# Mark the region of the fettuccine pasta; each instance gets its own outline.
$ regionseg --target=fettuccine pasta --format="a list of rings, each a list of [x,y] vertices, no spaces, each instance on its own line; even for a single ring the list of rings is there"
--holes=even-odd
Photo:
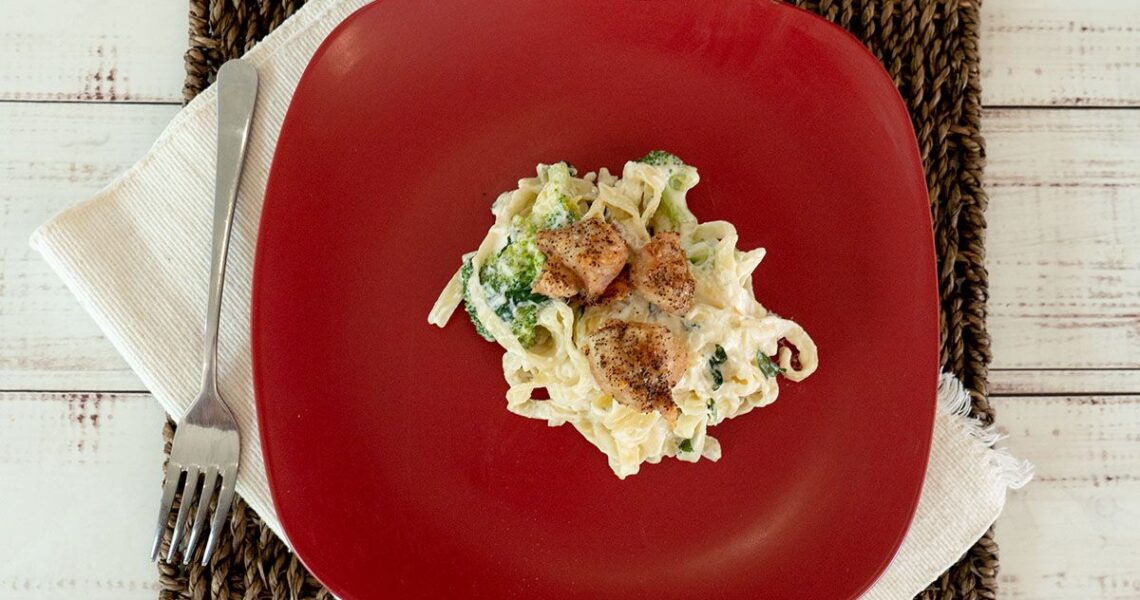
[[[696,169],[659,150],[638,161],[627,161],[619,178],[605,169],[581,177],[566,163],[537,166],[537,176],[520,180],[517,189],[501,194],[491,208],[496,220],[477,249],[463,257],[463,265],[443,290],[427,321],[442,328],[462,302],[480,334],[504,347],[503,372],[510,387],[506,398],[509,411],[556,426],[570,424],[606,455],[613,472],[621,479],[638,472],[642,463],[658,463],[664,456],[690,462],[719,459],[721,447],[708,428],[776,401],[781,377],[798,383],[817,368],[817,347],[798,323],[771,314],[755,298],[752,277],[766,250],[738,250],[736,228],[726,221],[699,222],[687,207],[686,194],[700,180]]]

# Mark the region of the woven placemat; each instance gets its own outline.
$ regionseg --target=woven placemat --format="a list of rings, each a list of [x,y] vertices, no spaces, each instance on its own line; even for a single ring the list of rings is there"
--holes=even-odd
[[[937,249],[941,306],[941,360],[944,370],[956,374],[972,394],[974,415],[990,423],[994,413],[987,399],[987,366],[991,357],[986,327],[987,273],[984,267],[985,211],[987,199],[981,183],[986,154],[979,128],[981,114],[978,37],[980,0],[791,0],[792,4],[817,13],[849,30],[877,56],[895,81],[910,110],[926,172]],[[159,562],[162,599],[191,598],[296,600],[333,598],[282,543],[240,499],[236,499],[229,527],[208,567],[198,566],[198,556],[190,567]],[[300,7],[305,0],[190,0],[190,48],[186,54],[185,100],[189,101],[210,83],[218,67],[229,58],[238,57]],[[922,600],[993,599],[996,593],[997,550],[990,531],[961,560],[917,597]],[[168,454],[174,428],[169,422],[163,431]]]

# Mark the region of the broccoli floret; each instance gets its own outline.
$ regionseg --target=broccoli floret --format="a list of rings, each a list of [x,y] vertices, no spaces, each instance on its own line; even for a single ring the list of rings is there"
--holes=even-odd
[[[638,162],[656,166],[677,166],[675,167],[685,166],[682,160],[676,156],[664,150],[653,150],[637,161]]]
[[[577,203],[567,193],[573,172],[566,162],[559,162],[545,168],[546,181],[525,221],[515,225],[531,234],[541,229],[556,229],[570,224],[579,219]]]
[[[551,299],[531,291],[545,264],[545,255],[537,248],[536,235],[539,230],[555,229],[568,225],[579,219],[578,208],[568,193],[572,167],[562,162],[544,168],[545,183],[529,212],[515,216],[511,224],[512,233],[508,242],[499,253],[487,260],[481,267],[480,279],[491,307],[499,317],[511,327],[513,333],[525,348],[537,342],[537,317],[540,310]],[[493,340],[467,303],[467,309],[477,330],[487,339]],[[462,274],[465,293],[471,270],[470,262],[466,262]]]
[[[470,299],[470,295],[468,289],[468,283],[473,272],[473,266],[470,258],[464,260],[460,271],[465,309],[469,316],[478,334],[485,339],[489,341],[494,341],[493,337],[485,327],[479,318]]]
[[[528,247],[533,248],[533,238],[527,242],[515,242],[508,245],[497,255],[484,264],[480,272],[480,279],[491,307],[500,318],[510,325],[514,334],[525,347],[531,346],[536,340],[537,317],[539,310],[549,299],[544,296],[531,292],[531,288],[541,271],[544,260],[543,255],[535,249],[531,252]],[[467,285],[474,270],[470,260],[465,260],[461,269],[465,308],[478,334],[488,341],[495,341],[478,316],[470,299]]]
[[[529,303],[518,305],[514,315],[514,319],[511,323],[512,331],[524,348],[529,348],[537,341],[537,318],[539,311],[548,299],[542,296],[541,303]]]
[[[511,238],[502,250],[483,265],[480,275],[481,282],[493,293],[525,288],[528,292],[540,273],[545,263],[545,257],[537,247],[535,235],[521,233]]]
[[[683,195],[696,184],[695,170],[687,165],[677,156],[662,150],[653,150],[636,162],[658,167],[665,167],[669,178],[666,186],[662,191],[661,202],[654,217],[654,229],[659,231],[670,230],[679,230],[688,225],[695,225],[696,219],[689,210]]]
[[[480,272],[480,279],[492,308],[499,317],[511,327],[512,331],[524,347],[530,347],[536,340],[537,315],[540,309],[550,299],[530,291],[545,265],[545,257],[537,248],[534,235],[520,232],[500,252],[485,263]]]

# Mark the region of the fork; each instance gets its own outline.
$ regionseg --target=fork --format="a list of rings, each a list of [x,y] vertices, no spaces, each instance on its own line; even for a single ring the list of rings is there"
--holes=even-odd
[[[258,86],[257,70],[246,61],[235,59],[225,63],[217,73],[217,147],[212,252],[208,308],[205,325],[205,344],[203,349],[201,391],[177,428],[166,472],[151,559],[156,561],[175,495],[182,484],[182,498],[166,560],[172,561],[183,537],[190,511],[201,482],[201,492],[189,539],[183,554],[183,563],[188,564],[201,537],[213,495],[220,479],[220,489],[201,564],[206,566],[217,544],[232,503],[240,453],[240,436],[235,418],[217,390],[217,353],[220,312],[228,247],[237,194]]]

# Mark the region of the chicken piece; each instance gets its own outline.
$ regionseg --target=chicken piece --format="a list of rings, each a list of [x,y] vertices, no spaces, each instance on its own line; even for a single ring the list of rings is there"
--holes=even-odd
[[[675,232],[662,232],[657,234],[633,257],[630,274],[634,288],[640,292],[650,301],[671,314],[684,315],[691,309],[694,301],[696,282],[691,272],[687,257],[680,246],[680,235]]]
[[[582,221],[570,226],[554,230],[545,230],[537,232],[536,245],[546,255],[548,262],[552,260],[565,266],[582,280],[584,295],[597,296],[603,293],[612,280],[621,272],[629,256],[628,248],[617,230],[604,220],[595,218]]]
[[[607,306],[612,303],[621,301],[628,297],[633,291],[629,278],[629,271],[626,267],[619,274],[609,285],[603,293],[597,296],[588,296],[580,297],[582,304],[586,306]]]
[[[664,326],[647,323],[612,320],[589,335],[587,349],[592,371],[602,389],[612,395],[615,400],[644,412],[657,411],[672,422],[676,419],[678,408],[672,398],[672,390],[686,370],[688,359],[687,350],[682,341]]]
[[[532,292],[553,298],[567,299],[578,295],[583,287],[581,279],[563,263],[553,259],[548,259],[541,274],[532,287]]]

